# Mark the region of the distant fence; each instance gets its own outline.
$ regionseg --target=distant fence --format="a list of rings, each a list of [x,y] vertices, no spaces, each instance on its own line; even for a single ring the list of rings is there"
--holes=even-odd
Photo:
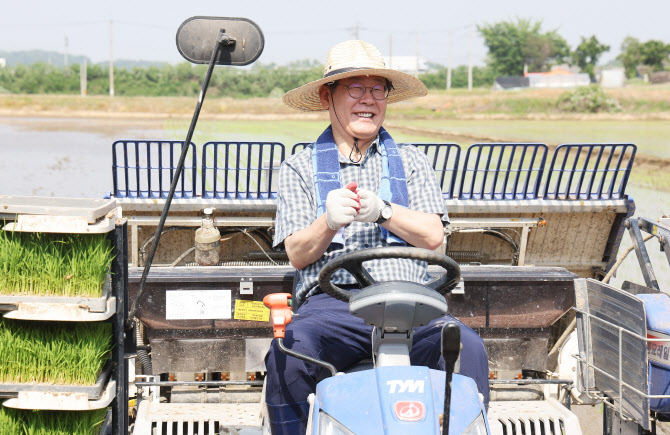
[[[637,147],[633,144],[565,144],[557,147],[550,158],[548,145],[537,143],[514,143],[474,144],[469,146],[461,162],[461,145],[450,143],[418,143],[413,145],[426,154],[440,185],[445,199],[476,200],[520,200],[541,199],[574,200],[603,200],[623,198],[632,167]],[[286,146],[278,142],[242,142],[207,142],[202,149],[201,166],[197,166],[196,146],[190,143],[185,167],[181,173],[175,198],[259,199],[276,199],[279,166],[286,157]],[[171,141],[124,140],[113,143],[113,196],[120,198],[166,198],[175,173],[183,142]],[[297,143],[290,147],[291,155],[301,151],[310,143]]]

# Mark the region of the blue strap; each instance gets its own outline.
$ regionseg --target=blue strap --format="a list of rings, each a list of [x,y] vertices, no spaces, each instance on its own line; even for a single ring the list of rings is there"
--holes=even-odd
[[[380,137],[379,147],[382,158],[382,176],[378,196],[383,200],[406,207],[409,205],[408,196],[407,185],[403,163],[396,144],[388,132],[382,126],[379,133]],[[389,231],[385,228],[380,226],[382,237],[391,245],[407,245],[404,241]]]
[[[312,150],[312,158],[317,207],[317,217],[326,212],[326,200],[329,192],[343,187],[340,175],[339,151],[332,134],[332,126],[329,126],[319,137]],[[379,147],[382,158],[382,177],[380,181],[379,198],[408,208],[408,194],[403,163],[396,144],[388,132],[382,126],[379,131],[380,139]],[[382,236],[390,245],[407,245],[404,241],[384,228],[380,226]],[[338,231],[331,243],[344,246],[344,227]]]
[[[312,150],[312,158],[317,207],[317,218],[326,212],[326,201],[329,191],[341,188],[342,186],[340,174],[340,167],[338,155],[339,151],[332,134],[332,126],[329,126],[319,137]],[[331,243],[344,246],[344,228],[340,228]]]

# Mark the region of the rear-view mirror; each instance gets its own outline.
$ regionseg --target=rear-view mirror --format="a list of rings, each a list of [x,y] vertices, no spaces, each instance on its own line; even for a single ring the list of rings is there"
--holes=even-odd
[[[185,20],[180,26],[177,32],[176,41],[179,53],[190,62],[198,64],[209,64],[221,30],[230,39],[230,43],[223,44],[215,61],[215,65],[235,65],[239,66],[251,64],[260,56],[264,47],[264,37],[262,31],[253,21],[243,18],[212,17],[202,16],[196,16]]]

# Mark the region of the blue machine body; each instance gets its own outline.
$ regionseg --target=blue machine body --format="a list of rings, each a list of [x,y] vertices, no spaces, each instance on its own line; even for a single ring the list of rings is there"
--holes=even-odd
[[[355,434],[377,434],[440,433],[439,415],[444,411],[445,372],[424,367],[408,366],[394,366],[371,369],[328,378],[320,382],[317,386],[314,405],[312,411],[313,433],[318,434],[320,411],[325,412]],[[489,433],[484,406],[480,400],[478,390],[473,379],[454,373],[452,380],[449,434],[461,434],[480,414],[484,418],[487,433]]]
[[[669,341],[648,342],[649,372],[649,395],[670,395],[670,297],[666,294],[660,293],[658,294],[640,294],[636,296],[644,302],[647,326],[647,338],[667,339]],[[670,398],[650,399],[650,408],[654,411],[664,414],[670,414]]]

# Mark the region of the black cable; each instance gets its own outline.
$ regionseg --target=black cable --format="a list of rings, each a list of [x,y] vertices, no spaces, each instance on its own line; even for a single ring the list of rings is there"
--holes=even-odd
[[[363,157],[360,150],[358,146],[358,138],[352,136],[354,140],[354,144],[350,151],[349,160],[353,163],[360,163]],[[335,83],[330,85],[330,92],[331,104],[333,108],[334,113],[343,130],[345,130],[345,128],[340,120],[335,108],[334,101],[332,96],[333,90]],[[351,156],[352,156],[354,149],[358,155],[358,160],[353,160]]]

